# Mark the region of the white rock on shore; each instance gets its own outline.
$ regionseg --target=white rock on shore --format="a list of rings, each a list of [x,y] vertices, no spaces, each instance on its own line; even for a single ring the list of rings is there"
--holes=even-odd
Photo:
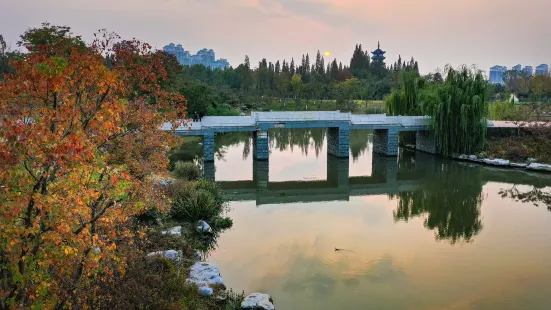
[[[204,295],[212,295],[213,291],[210,285],[223,285],[224,281],[220,274],[219,270],[217,266],[211,263],[205,262],[197,262],[190,268],[190,274],[187,280],[190,283],[197,285],[199,288],[199,292]]]
[[[156,257],[163,257],[168,259],[174,262],[179,262],[183,256],[182,251],[171,250],[168,250],[164,251],[159,251],[148,253],[146,256],[147,259],[152,259]]]
[[[202,233],[211,233],[212,231],[212,229],[209,224],[202,220],[199,220],[196,225],[196,228],[197,232]]]
[[[535,163],[532,163],[526,167],[527,169],[535,171],[546,172],[551,172],[551,165]]]
[[[182,226],[177,226],[170,228],[171,229],[161,231],[161,234],[164,235],[168,234],[171,235],[181,236],[181,234]]]
[[[485,164],[497,166],[509,166],[510,162],[509,160],[499,159],[492,159],[484,158],[483,161]]]
[[[271,298],[268,294],[260,293],[252,293],[245,297],[241,304],[241,308],[244,309],[253,309],[274,310],[275,308],[273,302]]]

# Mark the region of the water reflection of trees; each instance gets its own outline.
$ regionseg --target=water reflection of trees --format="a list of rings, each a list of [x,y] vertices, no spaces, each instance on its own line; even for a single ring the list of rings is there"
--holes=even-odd
[[[326,128],[297,129],[293,129],[281,128],[281,129],[268,130],[270,148],[282,151],[290,149],[292,152],[297,147],[306,157],[311,148],[314,150],[316,158],[318,157],[323,146],[326,136]]]
[[[527,190],[520,188],[516,185],[509,189],[503,189],[498,193],[504,198],[508,198],[525,203],[531,203],[538,207],[542,204],[546,206],[549,211],[551,211],[551,188],[547,187],[540,187],[534,186],[529,190]]]
[[[447,240],[453,244],[457,242],[470,242],[482,230],[482,223],[480,217],[480,209],[483,198],[482,191],[483,183],[478,169],[469,169],[452,162],[444,164],[436,164],[433,168],[432,175],[428,180],[427,189],[423,191],[405,192],[395,195],[398,199],[397,209],[393,212],[395,221],[407,221],[413,218],[422,216],[426,217],[424,223],[425,228],[435,231],[436,240]]]
[[[280,128],[282,129],[273,129],[268,131],[269,137],[270,149],[275,150],[282,151],[298,149],[302,154],[308,156],[312,149],[316,157],[319,156],[326,142],[326,128],[294,129]],[[243,159],[247,159],[252,154],[252,136],[250,132],[236,132],[232,133],[220,133],[215,136],[215,157],[222,160],[226,154],[228,149],[235,146],[243,145]],[[173,151],[171,157],[172,161],[183,160],[198,160],[202,158],[202,146],[200,137],[185,137],[182,145]],[[350,133],[350,150],[354,161],[369,150],[369,144],[372,140],[371,132],[366,130],[352,130]]]

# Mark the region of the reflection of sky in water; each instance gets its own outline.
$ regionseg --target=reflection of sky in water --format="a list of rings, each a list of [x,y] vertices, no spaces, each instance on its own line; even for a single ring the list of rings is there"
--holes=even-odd
[[[394,214],[398,201],[384,196],[350,197],[349,201],[322,202],[256,206],[254,201],[232,202],[230,215],[234,221],[234,228],[220,236],[219,247],[209,259],[219,266],[228,286],[238,291],[264,291],[271,294],[278,309],[548,309],[551,300],[551,213],[544,208],[500,198],[497,191],[510,185],[487,182],[482,188],[483,199],[479,217],[483,227],[470,243],[460,242],[453,245],[447,240],[435,241],[435,230],[426,227],[427,214],[403,220],[395,220]],[[317,157],[312,149],[306,158],[299,149],[279,151],[273,150],[270,156],[270,182],[289,180],[302,180],[314,177],[325,179],[327,170],[325,145]],[[252,157],[242,158],[243,145],[227,148],[224,162],[216,161],[216,176],[218,180],[252,180]],[[371,152],[369,151],[350,161],[350,176],[371,175]],[[439,206],[434,206],[433,212],[437,214]],[[335,246],[344,250],[334,252]],[[456,188],[443,188],[452,192]]]

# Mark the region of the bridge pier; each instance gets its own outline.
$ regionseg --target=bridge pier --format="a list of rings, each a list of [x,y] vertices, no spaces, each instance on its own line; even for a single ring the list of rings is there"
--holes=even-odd
[[[269,158],[269,149],[268,132],[264,130],[258,129],[253,134],[253,156],[255,159],[262,160],[268,160]]]
[[[327,131],[327,150],[328,154],[343,158],[345,157],[349,157],[350,139],[350,130],[349,126],[343,126],[341,127],[329,127]]]
[[[384,180],[384,183],[392,184],[397,182],[398,166],[398,162],[396,158],[392,157],[391,158],[374,154],[373,153],[372,164],[372,177],[380,180]]]
[[[416,134],[416,149],[423,152],[434,154],[436,153],[436,142],[433,131],[417,131]]]
[[[203,136],[203,153],[204,161],[206,162],[210,162],[214,161],[214,151],[215,153],[214,144],[214,132],[206,132]]]
[[[203,175],[206,180],[214,182],[215,180],[215,165],[214,161],[204,161],[203,166]]]
[[[398,146],[399,131],[395,128],[388,129],[375,129],[373,132],[373,152],[376,153],[387,156],[397,156],[398,152],[399,144]]]
[[[256,185],[257,190],[267,190],[269,181],[269,161],[263,160],[253,160],[253,181]]]
[[[330,185],[339,188],[349,188],[349,158],[340,158],[330,155],[327,158],[327,180]]]

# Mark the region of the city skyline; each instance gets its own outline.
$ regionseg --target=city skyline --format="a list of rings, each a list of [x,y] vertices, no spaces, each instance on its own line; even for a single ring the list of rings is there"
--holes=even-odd
[[[230,67],[230,65],[227,59],[221,58],[217,60],[213,49],[207,49],[205,48],[201,49],[194,54],[191,54],[190,50],[185,50],[181,44],[171,43],[163,47],[163,51],[164,51],[175,56],[181,65],[196,65],[200,64],[213,69],[224,69]]]
[[[386,51],[387,62],[392,63],[401,55],[403,59],[415,58],[419,63],[421,73],[429,73],[448,64],[455,66],[463,64],[476,66],[487,73],[493,64],[515,65],[520,61],[528,64],[551,63],[551,45],[544,39],[551,24],[546,14],[551,8],[551,2],[544,0],[527,0],[522,2],[511,0],[469,0],[458,2],[431,0],[408,1],[404,0],[374,1],[346,0],[208,0],[164,0],[153,2],[142,0],[97,1],[93,2],[61,0],[21,0],[4,3],[0,15],[0,29],[6,40],[14,49],[19,35],[30,27],[37,27],[44,21],[59,25],[67,25],[89,42],[93,39],[93,32],[103,28],[116,32],[124,38],[137,38],[159,49],[170,42],[177,42],[195,51],[207,46],[217,51],[234,66],[242,63],[247,54],[253,67],[264,57],[269,61],[299,59],[303,54],[329,51],[332,55],[325,60],[336,59],[346,65],[350,60],[355,44],[361,44],[365,50],[374,51],[379,40]],[[524,23],[511,23],[508,16],[514,16]],[[515,43],[511,45],[511,38],[515,38]]]

